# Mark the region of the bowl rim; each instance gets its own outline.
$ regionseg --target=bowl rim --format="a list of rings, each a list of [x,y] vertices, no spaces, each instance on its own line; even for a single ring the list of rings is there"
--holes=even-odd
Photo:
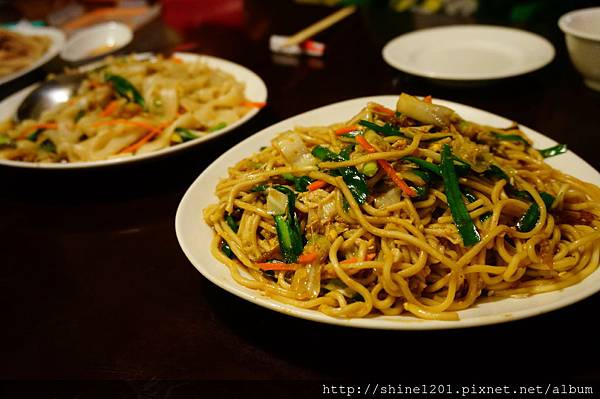
[[[573,17],[579,14],[597,13],[600,18],[600,7],[591,7],[587,8],[584,8],[571,11],[564,14],[559,18],[558,23],[559,28],[565,33],[576,37],[590,40],[595,41],[600,41],[600,34],[595,34],[584,31],[575,27],[571,23]]]
[[[115,21],[109,21],[96,24],[76,30],[69,38],[60,53],[61,58],[67,61],[74,62],[78,62],[94,58],[95,57],[73,57],[69,53],[74,44],[83,39],[87,36],[101,30],[107,29],[115,31],[120,31],[125,34],[125,40],[113,48],[109,53],[119,50],[129,44],[133,38],[133,31],[129,26],[123,23]],[[101,56],[105,56],[109,54],[107,53]]]

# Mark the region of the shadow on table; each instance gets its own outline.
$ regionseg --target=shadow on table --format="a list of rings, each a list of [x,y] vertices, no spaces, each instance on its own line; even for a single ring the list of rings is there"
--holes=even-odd
[[[331,378],[338,379],[359,378],[363,380],[373,378],[428,383],[443,382],[443,378],[471,382],[481,381],[532,382],[558,377],[568,380],[597,380],[599,372],[591,373],[590,368],[598,354],[598,347],[593,344],[596,334],[589,324],[598,300],[596,296],[569,307],[530,319],[489,326],[452,330],[424,331],[390,331],[357,329],[316,323],[299,319],[261,308],[213,287],[205,291],[218,319],[251,345],[311,372],[295,378]]]

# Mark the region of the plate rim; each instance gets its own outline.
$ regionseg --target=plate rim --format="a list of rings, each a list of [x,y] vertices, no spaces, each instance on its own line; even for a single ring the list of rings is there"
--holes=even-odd
[[[395,37],[388,41],[384,46],[381,51],[384,61],[393,68],[412,75],[436,80],[462,82],[485,81],[493,81],[522,75],[536,71],[551,63],[554,59],[556,55],[556,50],[553,44],[549,40],[542,36],[530,31],[498,25],[484,24],[460,24],[456,25],[440,26],[420,29],[405,33]],[[492,30],[517,33],[539,41],[546,52],[546,58],[537,63],[532,63],[529,67],[513,72],[485,74],[467,76],[459,74],[430,72],[424,72],[405,63],[394,59],[391,53],[393,47],[398,41],[410,40],[415,37],[432,32],[437,33],[448,30],[468,30],[474,30],[478,29],[485,30]]]
[[[0,86],[10,82],[28,73],[41,67],[46,64],[59,54],[66,42],[66,36],[61,30],[51,27],[40,27],[20,25],[16,25],[5,29],[26,35],[42,35],[50,38],[52,42],[48,49],[44,53],[44,54],[27,67],[18,70],[6,76],[0,77]]]
[[[581,39],[585,39],[596,42],[600,40],[600,35],[581,30],[582,29],[572,26],[571,24],[576,16],[583,14],[590,13],[600,13],[600,7],[596,6],[597,7],[590,7],[573,10],[566,13],[561,16],[558,20],[558,25],[560,29],[564,34],[568,34],[574,37]]]
[[[327,109],[353,102],[383,101],[381,99],[397,99],[398,95],[382,95],[355,98],[338,102],[313,109],[291,117],[267,127],[250,136],[222,154],[206,168],[202,172],[189,186],[178,205],[174,223],[176,235],[179,245],[188,260],[198,272],[218,287],[240,298],[259,306],[298,318],[328,324],[348,327],[381,330],[436,330],[466,328],[496,324],[528,318],[566,307],[589,297],[600,291],[600,283],[586,291],[580,290],[572,292],[565,298],[559,298],[554,301],[523,310],[481,316],[453,321],[425,320],[414,318],[396,320],[392,318],[401,316],[378,316],[371,318],[355,318],[345,319],[328,316],[315,310],[305,309],[280,303],[264,295],[260,291],[247,289],[236,282],[231,283],[220,281],[218,277],[205,271],[211,267],[202,265],[206,260],[198,262],[191,248],[187,246],[183,235],[186,207],[190,206],[190,198],[213,170],[217,170],[228,157],[237,152],[242,158],[245,154],[239,150],[258,138],[270,139],[278,133],[293,125],[298,120],[317,112],[326,112]],[[479,113],[484,117],[493,117],[511,123],[510,119],[475,107],[451,101],[436,98],[436,103],[451,107],[458,106],[471,112]],[[583,283],[594,275],[600,275],[600,267],[589,276],[575,285],[561,290],[531,296],[528,298],[539,298],[544,295],[562,292]],[[537,135],[552,144],[556,141],[524,125],[519,125],[528,134]],[[600,173],[579,156],[569,150],[568,152],[584,165],[590,168],[600,181]],[[194,208],[197,215],[196,222],[205,225],[202,219],[202,209]],[[227,267],[213,258],[208,252],[204,257],[226,269]],[[515,299],[513,298],[499,298],[500,301]],[[214,191],[209,194],[214,198]]]
[[[56,163],[28,162],[0,159],[0,166],[4,166],[28,169],[61,170],[97,168],[134,163],[170,155],[204,143],[231,132],[249,121],[262,110],[258,108],[253,108],[242,117],[224,128],[202,137],[155,151],[137,155],[85,162]],[[264,81],[257,73],[245,66],[222,58],[209,55],[184,52],[175,52],[174,55],[184,60],[201,60],[207,63],[211,68],[220,69],[233,75],[230,69],[236,69],[252,78],[252,83],[259,94],[258,98],[249,99],[249,101],[268,102],[268,90]],[[23,101],[15,98],[23,97],[30,91],[34,89],[40,83],[34,83],[0,101],[0,112],[9,101]],[[102,61],[95,61],[89,64],[83,65],[79,68],[85,69],[97,64]],[[247,91],[249,80],[241,81],[237,76],[233,77],[245,85]],[[138,53],[129,55],[144,57],[151,53]],[[14,114],[15,110],[11,110],[10,115]]]

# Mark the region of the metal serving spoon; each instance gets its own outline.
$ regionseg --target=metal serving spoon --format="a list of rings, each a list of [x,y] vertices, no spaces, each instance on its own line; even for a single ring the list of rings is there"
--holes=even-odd
[[[14,118],[17,122],[27,119],[36,119],[40,117],[42,112],[59,104],[67,102],[75,93],[85,77],[85,74],[64,74],[59,75],[52,79],[41,83],[38,87],[28,94],[18,108]]]

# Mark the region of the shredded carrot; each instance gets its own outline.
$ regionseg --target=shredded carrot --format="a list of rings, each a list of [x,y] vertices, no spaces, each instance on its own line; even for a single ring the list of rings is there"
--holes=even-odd
[[[356,141],[369,153],[374,153],[378,151],[361,135],[359,135],[355,137]]]
[[[386,107],[379,105],[373,105],[371,109],[377,113],[392,116],[396,113],[394,111]]]
[[[405,181],[399,176],[389,162],[380,158],[377,162],[379,166],[383,169],[390,178],[407,196],[412,197],[416,196],[416,193],[414,189],[407,185]],[[362,136],[356,136],[355,139],[367,152],[371,153],[375,153],[376,149]]]
[[[432,97],[433,96],[429,95],[425,97],[424,96],[423,102],[428,103],[432,103]]]
[[[24,139],[32,133],[39,129],[57,129],[58,126],[57,123],[44,123],[40,124],[36,124],[31,126],[24,131],[19,137],[19,139]]]
[[[119,153],[123,153],[134,152],[136,151],[142,146],[156,136],[162,131],[158,129],[154,129],[156,130],[152,130],[144,136],[141,139],[127,147],[123,148]]]
[[[149,127],[150,132],[143,136],[140,140],[121,150],[120,153],[133,152],[137,151],[139,148],[152,139],[160,134],[169,124],[174,121],[170,121],[164,122],[155,127],[152,126],[143,122],[129,121],[130,122],[135,122],[136,126],[142,126]]]
[[[396,172],[388,161],[384,160],[378,160],[378,163],[390,178],[407,196],[412,197],[416,196],[416,193],[414,189],[406,184],[406,183]]]
[[[299,266],[298,264],[289,264],[277,262],[266,262],[264,263],[257,263],[256,265],[262,270],[269,271],[267,270],[282,271],[292,271],[296,270]]]
[[[246,107],[257,108],[262,108],[266,106],[266,102],[259,102],[243,101],[241,105]]]
[[[119,100],[113,100],[105,107],[100,116],[103,117],[107,117],[112,115],[117,109],[119,105]]]
[[[134,152],[138,150],[142,146],[149,141],[160,134],[164,129],[166,127],[172,122],[170,121],[164,122],[155,127],[152,127],[149,133],[142,137],[140,140],[121,150],[120,153]],[[146,125],[151,126],[152,125]]]
[[[318,254],[314,252],[307,252],[309,253],[304,253],[299,256],[298,258],[298,262],[302,264],[307,264],[312,262],[316,260],[318,256]]]
[[[359,127],[356,125],[352,125],[350,126],[342,127],[337,129],[334,131],[335,135],[342,135],[351,132],[359,130]]]
[[[314,191],[321,188],[325,187],[328,183],[322,180],[316,180],[308,185],[307,188],[310,191]]]

